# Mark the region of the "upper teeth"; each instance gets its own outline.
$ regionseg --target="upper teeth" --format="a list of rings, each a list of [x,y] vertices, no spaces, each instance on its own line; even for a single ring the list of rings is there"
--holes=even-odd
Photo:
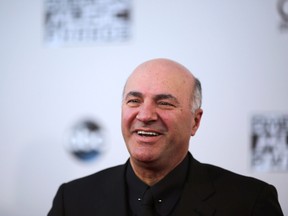
[[[136,132],[140,135],[152,136],[156,136],[160,134],[153,132],[140,131]]]

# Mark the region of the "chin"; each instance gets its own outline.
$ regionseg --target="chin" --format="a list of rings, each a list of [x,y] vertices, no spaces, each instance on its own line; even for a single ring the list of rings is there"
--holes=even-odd
[[[155,157],[152,153],[151,155],[151,151],[135,151],[134,153],[132,152],[131,156],[136,160],[142,162],[151,162],[155,160]]]

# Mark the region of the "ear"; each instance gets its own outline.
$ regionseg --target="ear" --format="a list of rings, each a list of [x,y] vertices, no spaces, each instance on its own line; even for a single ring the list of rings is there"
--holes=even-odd
[[[191,132],[191,136],[194,136],[196,133],[200,125],[201,120],[203,112],[204,111],[200,108],[198,109],[197,109],[193,115],[194,115],[193,122],[193,126]]]

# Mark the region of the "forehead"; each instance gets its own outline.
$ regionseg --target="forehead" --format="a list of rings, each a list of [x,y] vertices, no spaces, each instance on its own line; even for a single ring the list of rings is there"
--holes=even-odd
[[[135,69],[128,79],[125,86],[124,94],[131,91],[136,91],[149,94],[167,94],[180,95],[187,92],[192,92],[193,85],[194,80],[193,76],[187,69],[180,65],[174,62],[166,61],[155,61],[151,62],[145,63]]]

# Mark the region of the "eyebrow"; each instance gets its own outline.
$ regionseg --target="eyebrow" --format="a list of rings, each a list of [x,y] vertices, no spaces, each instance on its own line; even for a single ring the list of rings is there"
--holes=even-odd
[[[176,101],[174,102],[179,103],[176,97],[171,94],[157,94],[154,98],[156,101],[166,99]],[[140,92],[135,91],[131,91],[127,93],[125,97],[125,99],[126,99],[131,96],[134,97],[143,97],[143,94]]]
[[[158,100],[164,100],[162,99],[166,100],[165,99],[176,101],[174,102],[179,103],[176,97],[170,94],[159,94],[155,96],[155,99]]]
[[[135,91],[131,91],[127,93],[125,97],[126,100],[127,98],[132,96],[133,97],[141,97],[144,95],[142,93]]]

